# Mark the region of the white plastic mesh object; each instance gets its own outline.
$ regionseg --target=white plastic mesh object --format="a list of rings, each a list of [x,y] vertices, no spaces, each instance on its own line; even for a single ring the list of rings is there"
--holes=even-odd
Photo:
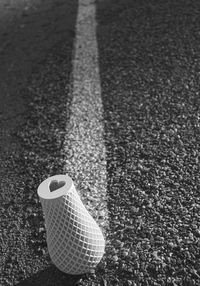
[[[81,274],[89,272],[92,269],[99,263],[103,255],[105,247],[105,241],[100,228],[84,206],[75,188],[72,179],[67,175],[55,175],[57,176],[50,177],[41,183],[38,188],[38,192],[44,213],[47,233],[47,243],[48,249],[52,262],[62,271],[69,274]],[[50,192],[51,184],[57,184],[58,189]]]

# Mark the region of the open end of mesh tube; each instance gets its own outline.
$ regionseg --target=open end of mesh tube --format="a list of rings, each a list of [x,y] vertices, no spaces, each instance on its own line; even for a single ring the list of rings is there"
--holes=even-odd
[[[71,178],[67,175],[57,175],[50,177],[45,180],[39,185],[38,190],[38,196],[44,199],[55,199],[60,197],[66,194],[72,188],[73,184],[73,182]]]
[[[50,192],[56,191],[56,190],[61,188],[66,184],[65,181],[52,180],[49,185]]]

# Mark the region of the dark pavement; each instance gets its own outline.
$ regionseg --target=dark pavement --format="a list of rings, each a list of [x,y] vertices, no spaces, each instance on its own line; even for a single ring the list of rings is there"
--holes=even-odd
[[[107,154],[107,174],[108,206],[110,227],[107,231],[107,247],[105,256],[95,273],[81,277],[79,284],[75,284],[76,278],[61,273],[51,265],[46,248],[45,234],[41,210],[35,191],[39,181],[48,175],[63,171],[65,158],[62,148],[65,126],[70,114],[63,106],[63,102],[70,107],[69,86],[75,18],[77,5],[70,5],[72,13],[64,5],[43,14],[41,27],[35,20],[19,35],[19,27],[12,35],[13,25],[8,32],[9,39],[16,49],[7,48],[1,51],[1,73],[3,78],[0,97],[4,98],[3,119],[8,112],[9,119],[1,121],[2,131],[1,172],[2,228],[4,232],[1,236],[1,251],[3,255],[0,281],[2,285],[114,285],[192,286],[200,284],[200,205],[199,186],[200,98],[199,94],[200,70],[200,2],[196,0],[158,1],[107,0],[109,1],[97,1],[97,34],[99,53],[99,60],[105,127],[105,139]],[[40,37],[41,50],[35,43],[35,32],[30,36],[32,30],[44,36],[45,21],[57,23],[57,30],[48,25],[47,41],[45,36]],[[23,24],[29,19],[42,19],[33,13],[28,16],[20,16],[17,23]],[[62,34],[64,21],[70,21],[67,30]],[[57,13],[63,12],[60,22],[56,18]],[[41,6],[41,11],[45,11],[45,0]],[[20,63],[24,63],[24,69],[19,71]],[[29,42],[21,44],[21,37]],[[72,20],[66,16],[73,15]],[[26,81],[28,75],[32,76]]]

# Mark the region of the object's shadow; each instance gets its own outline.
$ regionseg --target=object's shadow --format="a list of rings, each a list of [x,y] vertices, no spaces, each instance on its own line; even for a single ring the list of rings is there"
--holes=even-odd
[[[77,285],[77,284],[84,275],[69,275],[62,272],[52,265],[47,268],[43,270],[38,272],[30,277],[23,280],[16,284],[14,285],[17,286],[41,286],[45,285],[46,286],[50,285],[59,286],[73,286]]]

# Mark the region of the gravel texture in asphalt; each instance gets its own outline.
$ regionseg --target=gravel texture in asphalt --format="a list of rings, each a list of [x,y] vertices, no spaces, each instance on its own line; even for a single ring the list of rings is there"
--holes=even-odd
[[[15,170],[16,179],[14,180],[10,177],[6,178],[5,184],[9,185],[9,192],[3,194],[2,217],[3,228],[2,241],[3,262],[2,267],[2,285],[14,285],[19,281],[29,278],[31,278],[18,285],[63,285],[63,278],[66,282],[66,277],[58,270],[49,266],[50,260],[47,253],[46,236],[42,211],[37,194],[37,188],[42,181],[51,175],[63,173],[63,169],[65,164],[64,155],[61,151],[65,136],[66,119],[70,119],[67,104],[70,103],[70,98],[66,98],[66,94],[69,87],[66,79],[70,68],[66,60],[69,52],[66,44],[65,47],[57,49],[54,55],[49,56],[47,60],[48,64],[39,68],[38,75],[36,75],[25,89],[21,90],[32,100],[29,105],[27,112],[26,122],[15,132],[16,140],[20,143],[21,149],[19,152],[12,152],[7,160],[7,168],[10,170]]]
[[[200,1],[125,1],[111,1],[106,2],[100,1],[97,8],[98,22],[97,34],[99,47],[102,95],[106,128],[105,138],[107,151],[108,203],[110,218],[109,247],[107,253],[107,265],[105,269],[108,285],[200,285],[200,213],[199,178],[200,106],[200,20],[199,16],[200,6]]]
[[[56,1],[35,1],[33,6],[29,1],[23,1],[10,2],[7,8],[9,12],[1,19],[2,23],[0,33],[1,42],[4,44],[0,52],[0,73],[1,77],[0,86],[1,113],[0,130],[1,145],[0,152],[0,186],[1,190],[0,195],[1,206],[0,235],[0,285],[63,285],[65,280],[72,284],[78,277],[68,277],[53,267],[47,254],[44,220],[42,215],[41,206],[38,200],[37,189],[42,180],[51,175],[62,173],[64,164],[62,151],[62,143],[65,138],[66,122],[69,118],[69,110],[67,106],[70,102],[69,90],[75,25],[77,12],[77,1]]]
[[[72,81],[71,94],[72,100],[70,108],[71,112],[70,120],[66,125],[66,132],[65,141],[63,145],[66,158],[65,168],[65,172],[69,174],[73,179],[80,196],[88,210],[95,218],[102,227],[106,236],[106,225],[108,225],[107,214],[107,188],[106,153],[104,139],[104,123],[99,70],[97,41],[96,36],[96,5],[90,0],[80,0],[77,16],[76,27],[76,36],[74,46],[74,53],[72,73]]]
[[[1,223],[3,227],[1,250],[3,257],[1,264],[1,285],[56,285],[103,286],[109,285],[124,286],[187,286],[200,285],[200,213],[199,178],[200,100],[199,91],[200,69],[200,2],[196,0],[159,1],[103,0],[97,2],[97,34],[105,131],[104,138],[106,145],[107,167],[107,185],[109,224],[107,231],[107,239],[106,254],[94,273],[79,277],[74,277],[63,274],[52,266],[47,251],[43,217],[36,193],[37,185],[50,174],[61,173],[65,168],[66,152],[63,145],[66,139],[66,123],[70,118],[71,94],[70,90],[71,54],[71,45],[61,43],[33,75],[31,80],[23,90],[25,96],[29,95],[30,100],[25,124],[16,130],[17,140],[20,147],[4,161],[4,170],[16,170],[12,173],[17,179],[17,183],[11,184],[12,178],[0,183],[9,186],[8,196],[6,192],[0,193],[3,203]]]

